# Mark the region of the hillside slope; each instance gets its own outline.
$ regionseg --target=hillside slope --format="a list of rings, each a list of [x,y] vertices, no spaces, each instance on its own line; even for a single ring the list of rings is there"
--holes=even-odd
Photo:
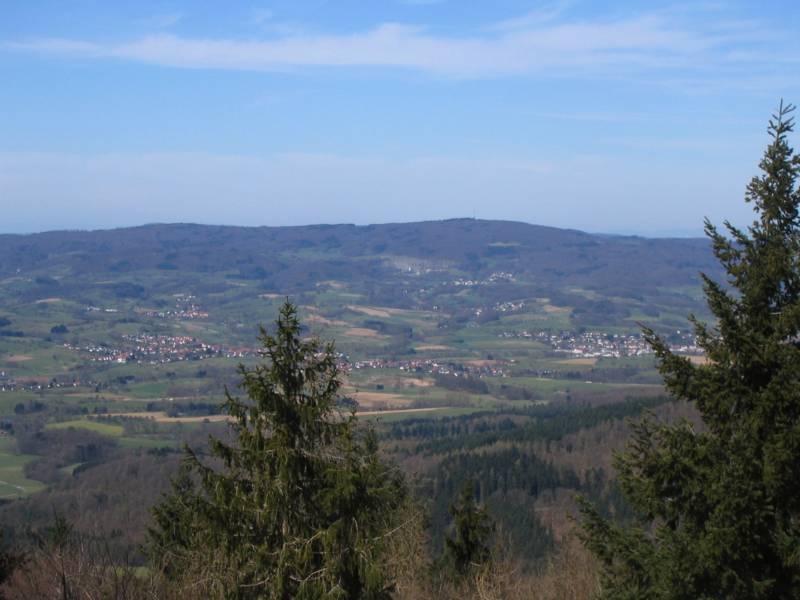
[[[227,271],[248,279],[259,279],[294,292],[326,279],[359,279],[391,276],[397,269],[427,273],[450,269],[475,278],[499,270],[525,276],[544,287],[573,286],[600,290],[620,287],[630,291],[650,288],[697,285],[700,271],[715,274],[717,269],[705,239],[651,239],[623,236],[604,236],[515,222],[457,219],[445,221],[360,226],[348,225],[323,225],[292,227],[238,227],[183,224],[153,225],[114,230],[52,232],[28,235],[0,235],[0,275],[6,276],[43,271],[62,274],[120,274],[152,269],[177,271],[216,272]]]

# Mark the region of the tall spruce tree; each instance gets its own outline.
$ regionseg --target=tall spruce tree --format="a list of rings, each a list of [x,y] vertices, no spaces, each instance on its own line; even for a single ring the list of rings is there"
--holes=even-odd
[[[249,397],[243,401],[226,392],[224,407],[232,419],[232,442],[211,437],[208,458],[188,449],[183,472],[175,479],[172,492],[156,507],[148,545],[152,558],[165,576],[216,598],[319,598],[346,599],[387,597],[392,587],[382,566],[381,552],[406,489],[397,470],[380,462],[374,435],[356,430],[354,413],[342,414],[337,408],[341,379],[332,345],[303,339],[295,307],[288,301],[281,309],[274,335],[260,330],[266,362],[250,370],[241,365],[242,387]]]
[[[697,428],[686,422],[668,425],[649,418],[636,426],[627,450],[617,457],[616,467],[623,492],[641,519],[626,527],[602,519],[591,506],[583,504],[585,542],[602,563],[603,599],[800,598],[800,231],[798,177],[800,159],[789,146],[787,136],[792,131],[791,106],[781,106],[769,125],[771,141],[760,164],[761,174],[751,179],[745,199],[752,204],[758,218],[745,232],[725,222],[726,236],[707,221],[705,227],[716,256],[728,274],[727,287],[703,276],[706,298],[717,321],[710,327],[692,317],[699,345],[707,352],[708,364],[697,365],[671,352],[665,342],[650,330],[644,331],[657,356],[665,384],[675,398],[693,403],[703,421]]]
[[[486,565],[491,557],[490,549],[488,545],[489,538],[493,531],[493,522],[485,507],[478,505],[476,501],[477,484],[470,479],[462,487],[456,500],[448,509],[453,519],[452,528],[452,535],[446,538],[443,558],[445,566],[453,574],[459,577],[465,576],[472,570]]]

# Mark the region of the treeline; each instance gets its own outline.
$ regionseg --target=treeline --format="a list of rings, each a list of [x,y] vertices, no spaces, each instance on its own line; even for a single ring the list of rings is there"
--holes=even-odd
[[[474,414],[455,417],[447,417],[439,419],[411,419],[393,423],[382,434],[382,439],[397,440],[428,439],[459,436],[467,435],[473,433],[484,433],[492,431],[508,431],[519,426],[509,417],[499,417],[491,413],[472,413]]]
[[[532,509],[533,503],[540,493],[562,487],[577,489],[579,482],[577,476],[568,469],[559,469],[540,460],[531,453],[524,453],[516,447],[502,451],[458,454],[446,459],[439,464],[431,478],[430,484],[432,499],[430,518],[431,535],[435,551],[441,551],[440,545],[451,523],[449,508],[459,491],[469,482],[474,482],[478,501],[488,506],[493,517],[508,537],[506,541],[515,555],[524,558],[523,563],[528,567],[544,557],[553,545],[552,533],[539,520]]]
[[[444,454],[457,451],[472,450],[500,442],[513,443],[540,441],[556,441],[568,434],[594,426],[604,421],[638,416],[645,410],[654,408],[671,400],[665,396],[630,399],[623,402],[596,407],[557,404],[533,407],[525,410],[515,411],[515,413],[531,417],[531,421],[520,426],[506,425],[505,431],[475,431],[468,434],[423,441],[417,447],[415,451],[428,454]]]
[[[63,469],[71,465],[84,464],[98,464],[110,458],[118,446],[115,439],[95,432],[70,428],[60,429],[47,429],[24,427],[17,427],[16,432],[17,446],[21,453],[40,457],[24,465],[24,472],[26,477],[47,483],[52,483],[64,477]]]
[[[479,394],[489,394],[489,387],[483,380],[473,377],[465,375],[458,376],[454,374],[449,374],[437,373],[434,375],[435,385],[442,388],[454,391],[458,391]]]

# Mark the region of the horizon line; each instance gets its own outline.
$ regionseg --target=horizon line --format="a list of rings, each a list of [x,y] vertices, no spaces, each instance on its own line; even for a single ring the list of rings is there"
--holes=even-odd
[[[231,223],[216,223],[183,221],[165,222],[148,222],[130,225],[104,226],[95,228],[55,229],[16,232],[10,231],[0,231],[0,236],[29,236],[68,233],[97,233],[151,227],[174,227],[178,226],[199,227],[214,227],[248,229],[280,229],[326,227],[353,227],[360,228],[397,225],[417,225],[435,223],[445,223],[453,221],[466,221],[520,224],[534,227],[576,232],[594,236],[627,237],[635,237],[647,239],[706,239],[702,228],[656,229],[652,230],[627,228],[609,231],[589,231],[571,227],[562,227],[511,219],[497,219],[469,216],[467,217],[450,217],[439,219],[377,222],[360,224],[350,222],[328,223],[316,223],[273,225],[266,224],[246,225]]]

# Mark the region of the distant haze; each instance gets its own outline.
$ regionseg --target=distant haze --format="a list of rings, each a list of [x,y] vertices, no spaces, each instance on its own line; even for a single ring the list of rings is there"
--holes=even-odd
[[[745,226],[753,216],[742,195],[768,141],[764,129],[780,98],[800,102],[800,3],[789,1],[704,3],[668,2],[525,2],[518,0],[468,3],[453,0],[295,1],[200,3],[178,0],[166,7],[140,2],[68,3],[45,1],[5,3],[0,8],[0,232],[106,228],[160,222],[254,225],[405,222],[460,217],[514,220],[585,231],[663,236],[701,235],[703,217]]]

